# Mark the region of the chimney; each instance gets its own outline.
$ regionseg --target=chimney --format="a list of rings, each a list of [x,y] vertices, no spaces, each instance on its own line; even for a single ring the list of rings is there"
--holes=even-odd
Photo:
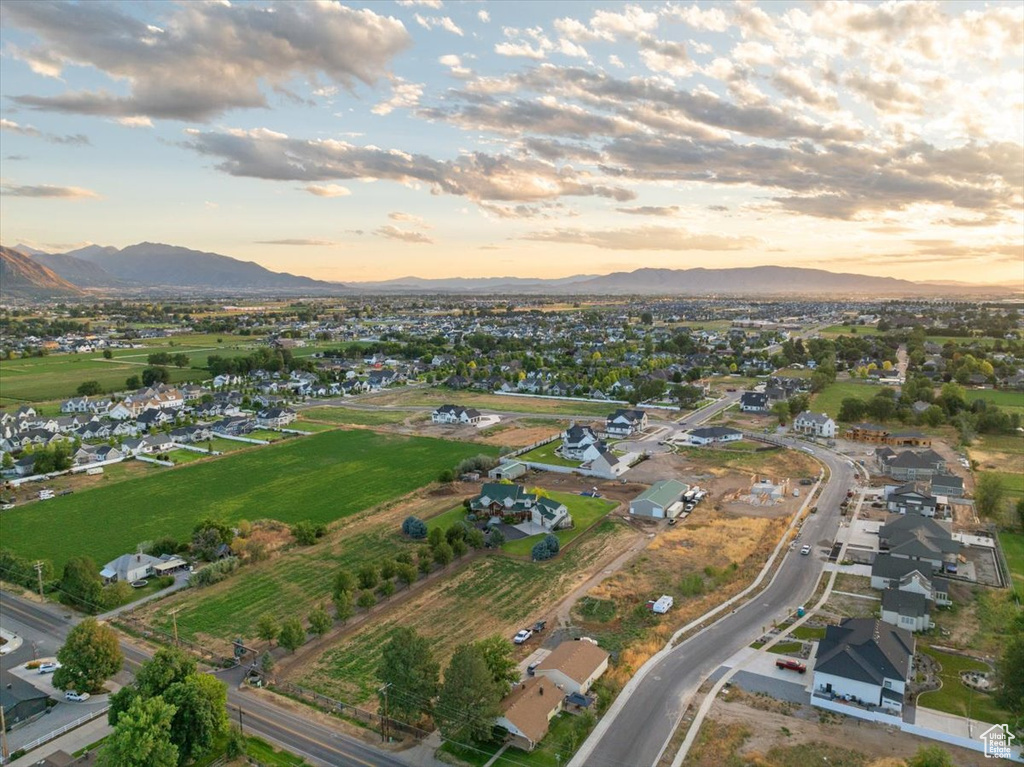
[[[538,687],[539,695],[543,696],[543,692],[544,688],[543,685],[539,685]]]

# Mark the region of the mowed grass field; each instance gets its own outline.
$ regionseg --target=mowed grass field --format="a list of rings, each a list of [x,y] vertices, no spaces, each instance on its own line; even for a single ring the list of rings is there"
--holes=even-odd
[[[839,381],[827,386],[824,390],[812,396],[811,410],[815,412],[824,412],[833,418],[837,419],[844,399],[853,398],[865,401],[871,400],[883,387],[877,384],[871,384],[854,381]]]
[[[1024,392],[1005,390],[994,390],[990,389],[980,390],[967,389],[966,397],[967,403],[972,403],[976,400],[981,399],[990,404],[995,405],[1009,413],[1018,413],[1024,416]],[[1019,441],[1024,442],[1024,438],[1017,437]]]
[[[327,523],[404,494],[433,481],[441,471],[455,465],[461,459],[484,452],[496,453],[496,448],[435,439],[384,435],[364,430],[353,431],[335,430],[180,468],[2,512],[2,545],[29,559],[50,559],[58,572],[69,557],[83,553],[102,563],[136,549],[137,543],[165,536],[186,539],[197,522],[208,517],[229,522],[270,518],[289,523],[305,520]]]
[[[323,422],[331,424],[347,424],[372,426],[398,424],[410,418],[422,420],[425,416],[412,411],[388,411],[384,410],[370,411],[344,407],[326,406],[322,406],[300,410],[300,418],[293,427],[303,429],[309,426],[308,421]]]
[[[562,400],[523,396],[513,396],[463,391],[453,391],[445,389],[416,387],[408,389],[391,389],[379,394],[364,397],[360,400],[366,404],[395,405],[421,405],[433,408],[445,404],[455,404],[485,410],[547,414],[559,414],[604,417],[623,405],[612,403]]]
[[[1004,531],[997,534],[1015,586],[1019,593],[1024,592],[1024,533]]]

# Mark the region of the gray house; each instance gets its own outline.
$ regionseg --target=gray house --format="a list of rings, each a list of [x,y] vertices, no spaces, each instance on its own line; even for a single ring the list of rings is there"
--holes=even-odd
[[[924,595],[916,592],[889,588],[882,592],[881,609],[881,620],[886,623],[913,632],[927,631],[931,626],[928,601]]]

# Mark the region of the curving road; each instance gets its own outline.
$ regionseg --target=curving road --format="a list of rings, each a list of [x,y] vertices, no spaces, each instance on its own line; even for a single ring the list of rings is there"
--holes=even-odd
[[[730,656],[756,639],[773,620],[783,618],[811,597],[824,566],[825,556],[834,539],[840,524],[839,505],[855,479],[855,469],[847,458],[818,447],[808,448],[796,441],[786,440],[787,445],[795,449],[813,450],[813,455],[828,465],[831,475],[817,502],[821,513],[807,516],[799,540],[815,547],[813,556],[801,556],[795,548],[786,551],[782,562],[769,586],[717,621],[679,644],[652,667],[626,699],[616,703],[570,762],[570,767],[643,767],[656,764],[680,720],[690,699],[705,679]]]

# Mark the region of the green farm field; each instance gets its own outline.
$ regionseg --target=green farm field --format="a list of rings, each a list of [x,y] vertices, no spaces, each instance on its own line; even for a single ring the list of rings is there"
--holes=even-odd
[[[998,534],[1000,544],[1005,557],[1018,593],[1024,592],[1024,533],[1004,531]]]
[[[812,396],[811,409],[815,412],[825,412],[833,418],[837,420],[843,399],[852,398],[868,401],[872,399],[878,391],[882,390],[881,385],[863,383],[852,381],[840,381],[829,385],[822,391]]]
[[[1018,413],[1024,416],[1024,392],[1005,390],[994,390],[990,389],[980,390],[967,389],[966,398],[968,404],[980,399],[1010,413]],[[1018,437],[1018,442],[1024,442],[1024,438]]]
[[[69,557],[82,553],[101,563],[134,549],[139,542],[166,536],[186,539],[197,522],[208,517],[230,522],[270,518],[289,523],[305,520],[327,523],[407,493],[434,480],[439,472],[470,456],[497,449],[443,440],[382,435],[372,432],[335,430],[180,468],[166,470],[158,474],[10,510],[3,513],[3,545],[24,557],[50,559],[58,572]]]

